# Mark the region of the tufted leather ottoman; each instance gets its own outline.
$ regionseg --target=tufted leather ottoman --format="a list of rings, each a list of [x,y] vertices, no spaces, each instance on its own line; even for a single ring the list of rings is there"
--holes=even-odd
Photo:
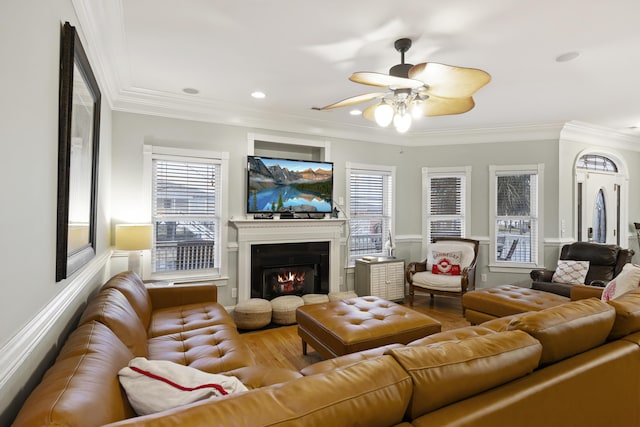
[[[462,302],[466,319],[472,324],[480,324],[486,321],[529,311],[537,311],[562,304],[570,301],[569,298],[552,293],[525,288],[513,285],[503,285],[498,287],[476,290],[465,293],[462,298]]]
[[[307,343],[325,358],[329,358],[394,343],[406,344],[419,338],[442,331],[440,323],[430,317],[389,301],[373,296],[368,296],[299,307],[296,311],[296,318],[298,325],[298,334],[302,339],[303,354],[307,354]]]

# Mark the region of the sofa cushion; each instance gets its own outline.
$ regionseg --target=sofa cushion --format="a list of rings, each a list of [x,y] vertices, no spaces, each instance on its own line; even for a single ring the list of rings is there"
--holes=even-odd
[[[212,373],[222,372],[254,364],[253,354],[247,345],[242,340],[235,327],[223,324],[193,330],[154,337],[148,340],[148,359],[166,360]]]
[[[214,325],[220,325],[225,324],[235,328],[235,323],[223,306],[216,302],[202,302],[158,309],[154,309],[148,331],[149,337],[153,337],[197,329]]]
[[[640,331],[640,289],[635,289],[614,300],[609,301],[608,304],[612,306],[615,309],[616,315],[614,324],[609,336],[609,340],[617,339],[639,331]]]
[[[147,334],[145,329],[137,314],[130,304],[126,297],[118,290],[113,288],[108,288],[99,292],[97,296],[91,299],[88,304],[80,319],[79,324],[83,324],[90,321],[94,320],[104,324],[111,329],[132,352],[136,356],[147,357]]]
[[[540,341],[543,347],[541,364],[548,364],[574,355],[600,345],[606,341],[615,320],[615,310],[608,304],[594,298],[584,300],[574,301],[554,307],[549,308],[536,312],[532,312],[512,319],[507,328],[509,330],[523,330]]]
[[[542,349],[538,341],[522,331],[509,331],[473,337],[466,339],[440,342],[423,346],[407,346],[403,348],[392,349],[387,352],[408,372],[413,381],[414,390],[407,414],[410,419],[414,419],[428,412],[523,376],[533,371],[538,365]]]
[[[117,376],[118,371],[125,366],[134,355],[107,326],[95,321],[89,321],[72,332],[62,348],[54,364],[45,374],[42,380],[26,401],[14,422],[13,426],[75,426],[82,427],[102,425],[135,416],[120,386]]]
[[[102,289],[111,288],[118,289],[127,299],[139,317],[145,329],[149,327],[151,318],[152,306],[150,297],[146,287],[138,275],[133,272],[130,271],[119,274],[113,277],[103,285]]]

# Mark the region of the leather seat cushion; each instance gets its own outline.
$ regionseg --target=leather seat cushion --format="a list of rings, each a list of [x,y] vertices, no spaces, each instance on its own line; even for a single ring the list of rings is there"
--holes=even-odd
[[[414,389],[407,413],[410,419],[414,419],[428,412],[523,376],[533,371],[538,366],[542,347],[536,339],[521,331],[500,332],[458,340],[446,341],[420,346],[408,346],[387,351],[412,377]]]
[[[498,317],[503,317],[519,313],[530,311],[537,311],[569,302],[569,298],[554,294],[520,287],[513,285],[503,285],[498,287],[476,290],[465,293],[462,298],[463,306],[468,309]]]
[[[227,325],[235,328],[235,323],[221,304],[214,302],[209,302],[205,303],[198,303],[159,309],[153,311],[148,333],[149,338],[186,331],[192,330],[215,325]]]
[[[506,330],[522,330],[533,336],[542,343],[543,349],[541,364],[549,364],[588,350],[604,343],[612,329],[615,319],[615,309],[603,301],[592,299],[574,301],[537,312],[532,312],[512,319]]]
[[[158,360],[166,360],[212,373],[219,373],[254,364],[253,354],[248,347],[241,339],[234,326],[226,324],[221,324],[198,329],[159,336],[149,339],[148,344],[149,359]]]

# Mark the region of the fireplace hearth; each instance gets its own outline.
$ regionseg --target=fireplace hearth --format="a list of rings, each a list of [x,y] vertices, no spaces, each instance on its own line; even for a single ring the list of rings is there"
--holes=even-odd
[[[312,293],[320,293],[327,294],[329,290],[329,242],[305,242],[301,243],[286,243],[251,245],[251,297],[270,300],[283,295],[300,295]]]

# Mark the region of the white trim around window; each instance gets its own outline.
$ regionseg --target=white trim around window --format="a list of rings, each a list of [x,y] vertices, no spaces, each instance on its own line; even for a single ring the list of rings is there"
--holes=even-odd
[[[145,144],[143,148],[143,170],[145,206],[149,207],[148,217],[151,224],[153,220],[152,214],[153,192],[153,159],[168,159],[209,163],[215,163],[219,168],[219,185],[217,189],[216,200],[218,206],[218,222],[216,232],[216,257],[218,264],[217,268],[207,270],[179,271],[168,273],[151,273],[151,277],[144,277],[148,279],[170,280],[177,283],[210,280],[227,280],[227,255],[228,233],[226,224],[228,223],[228,189],[229,185],[228,170],[229,154],[225,152],[220,152],[204,150],[196,150],[149,145]],[[152,272],[151,257],[145,257],[144,271]]]
[[[346,209],[349,220],[348,257],[350,266],[354,265],[356,258],[367,255],[379,256],[384,255],[385,243],[388,239],[388,234],[391,233],[392,245],[395,234],[396,190],[396,166],[389,166],[365,164],[346,162]],[[365,205],[368,201],[367,188],[357,196],[358,201],[352,200],[352,182],[356,185],[355,179],[365,178],[360,182],[365,183],[368,174],[374,181],[376,177],[382,178],[380,189],[378,185],[373,190],[371,198],[382,197],[379,207],[374,200],[370,207],[372,208],[381,207],[380,212],[369,214]],[[354,240],[359,228],[365,231],[361,240],[369,241],[370,250],[364,250],[357,251],[353,249]],[[374,226],[381,223],[382,229],[368,230],[367,221]]]
[[[544,164],[531,164],[527,165],[489,165],[489,207],[490,229],[489,254],[489,271],[494,272],[517,272],[543,267],[544,263],[544,246],[543,242],[544,234]],[[523,175],[526,174],[536,176],[536,183],[531,200],[530,213],[526,218],[532,222],[530,242],[531,262],[522,262],[502,259],[498,259],[498,231],[497,184],[497,176]],[[509,248],[507,246],[504,250],[508,252]]]

